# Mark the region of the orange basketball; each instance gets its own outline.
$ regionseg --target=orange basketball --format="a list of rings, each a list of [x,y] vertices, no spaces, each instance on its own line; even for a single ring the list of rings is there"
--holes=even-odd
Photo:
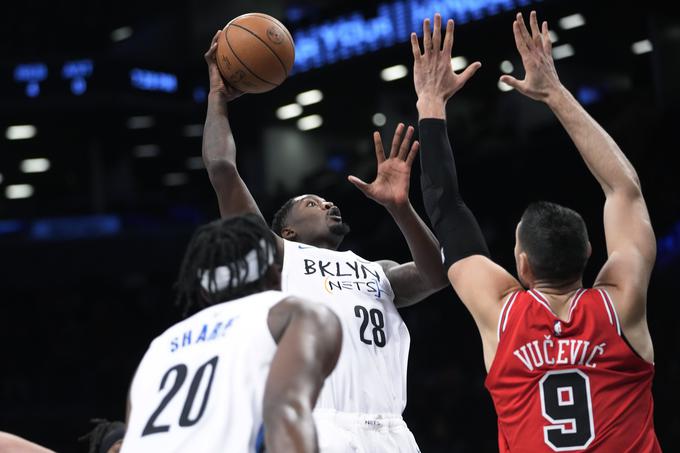
[[[226,81],[235,88],[248,93],[261,93],[271,90],[281,84],[287,77],[293,65],[295,56],[295,49],[293,40],[289,32],[281,22],[271,16],[260,13],[249,13],[237,17],[229,22],[225,27],[218,41],[217,54],[217,61],[220,72]]]

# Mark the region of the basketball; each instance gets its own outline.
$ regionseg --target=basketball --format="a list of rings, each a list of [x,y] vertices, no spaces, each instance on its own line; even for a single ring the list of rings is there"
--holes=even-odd
[[[295,49],[293,40],[289,32],[281,22],[271,16],[260,13],[248,13],[235,18],[226,25],[218,41],[217,54],[217,61],[220,72],[227,83],[241,91],[249,93],[262,93],[271,90],[279,85],[286,79],[292,68],[295,57]]]

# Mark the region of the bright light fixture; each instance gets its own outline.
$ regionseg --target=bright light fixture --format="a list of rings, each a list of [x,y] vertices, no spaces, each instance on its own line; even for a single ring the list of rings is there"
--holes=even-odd
[[[408,75],[408,68],[404,65],[397,65],[385,68],[381,72],[380,77],[381,75],[382,80],[387,81],[391,81],[403,78]]]
[[[306,91],[297,95],[296,100],[299,105],[305,106],[317,103],[323,100],[323,93],[317,89]]]
[[[26,159],[21,162],[20,167],[21,171],[25,173],[40,173],[49,170],[50,166],[50,161],[45,158],[32,158],[30,159]]]
[[[299,116],[303,110],[301,106],[296,103],[289,104],[278,108],[276,112],[277,118],[281,120],[285,120]]]
[[[5,135],[8,140],[17,140],[28,139],[32,138],[36,135],[37,131],[36,127],[32,125],[16,125],[7,127]]]
[[[313,129],[320,127],[323,123],[323,119],[320,115],[314,114],[316,115],[312,115],[300,118],[297,122],[297,126],[301,131],[305,131]]]

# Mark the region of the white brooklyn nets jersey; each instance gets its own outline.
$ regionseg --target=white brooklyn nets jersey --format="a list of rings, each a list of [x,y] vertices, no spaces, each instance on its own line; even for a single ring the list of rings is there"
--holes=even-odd
[[[269,309],[286,296],[278,291],[268,291],[210,307],[171,327],[152,342],[138,368],[130,389],[131,413],[122,449],[123,453],[177,452],[206,453],[241,452],[255,453],[263,442],[262,398],[271,362],[277,347],[270,333],[267,322]]]
[[[323,302],[337,314],[342,324],[343,336],[342,350],[336,368],[326,380],[315,409],[330,409],[335,411],[374,414],[378,413],[401,414],[406,406],[406,377],[410,338],[407,328],[393,302],[394,297],[391,286],[379,264],[367,261],[350,251],[339,252],[289,241],[285,241],[282,290],[315,301]]]

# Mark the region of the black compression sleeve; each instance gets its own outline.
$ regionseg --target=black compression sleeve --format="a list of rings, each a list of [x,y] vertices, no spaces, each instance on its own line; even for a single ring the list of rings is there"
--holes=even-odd
[[[419,122],[419,129],[421,172],[421,186],[426,212],[432,224],[435,234],[441,245],[444,256],[444,263],[447,269],[455,262],[469,256],[478,255],[489,256],[487,245],[475,217],[466,205],[459,194],[457,174],[451,146],[448,137],[445,121],[440,119],[424,119]]]

